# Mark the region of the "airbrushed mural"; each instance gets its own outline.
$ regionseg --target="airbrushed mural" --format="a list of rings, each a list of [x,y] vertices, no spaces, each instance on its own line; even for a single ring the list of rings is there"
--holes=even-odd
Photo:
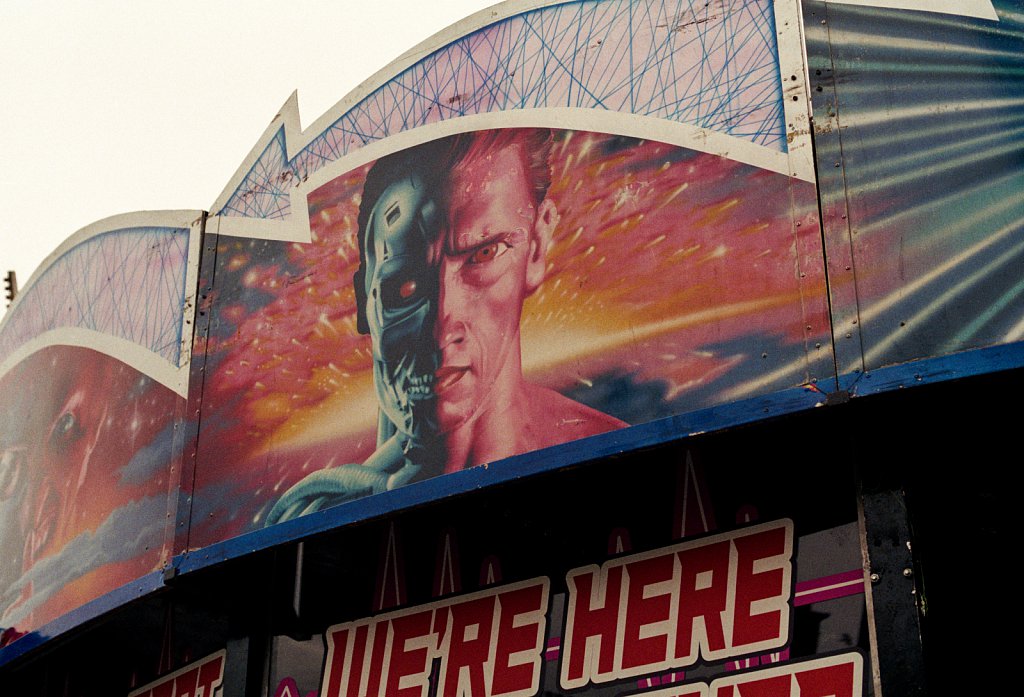
[[[592,132],[523,128],[468,132],[395,152],[328,181],[309,194],[310,244],[222,240],[217,258],[217,290],[207,354],[195,500],[234,500],[235,521],[199,514],[192,545],[410,482],[744,396],[803,384],[813,378],[816,360],[827,359],[828,324],[813,185],[729,159],[652,141]]]
[[[207,230],[220,233],[216,253],[203,257],[210,323],[194,348],[207,362],[191,384],[204,390],[189,544],[192,549],[368,494],[688,411],[814,382],[829,375],[832,364],[823,259],[804,97],[796,4],[788,3],[671,3],[579,2],[524,10],[443,43],[393,76],[300,135],[291,100],[216,204]]]
[[[0,391],[13,395],[31,385],[33,404],[29,410],[6,403],[2,412],[3,464],[3,499],[0,503],[3,529],[0,627],[35,628],[100,595],[160,567],[168,558],[172,548],[166,536],[168,505],[174,486],[174,426],[172,418],[180,396],[117,360],[90,349],[56,346],[35,353],[0,379]]]

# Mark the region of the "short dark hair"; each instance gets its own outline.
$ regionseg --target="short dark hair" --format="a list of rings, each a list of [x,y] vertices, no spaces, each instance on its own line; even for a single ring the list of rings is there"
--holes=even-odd
[[[539,206],[546,196],[551,183],[550,158],[554,136],[549,128],[509,128],[475,131],[430,141],[383,157],[376,161],[366,175],[359,209],[357,233],[360,263],[353,279],[357,309],[357,330],[363,334],[369,334],[369,327],[365,312],[367,296],[365,291],[367,228],[370,214],[387,187],[401,177],[416,176],[428,186],[435,186],[441,201],[448,200],[451,175],[465,161],[485,156],[512,146],[520,146],[524,168],[529,179],[535,204]]]
[[[530,183],[535,205],[539,205],[546,196],[551,183],[550,157],[552,148],[553,137],[550,129],[532,128],[519,128],[515,129],[496,129],[466,133],[451,137],[452,144],[446,157],[441,162],[439,170],[447,175],[454,173],[466,160],[482,158],[509,147],[520,146],[523,159],[523,166]],[[446,182],[450,182],[450,176],[446,176]]]

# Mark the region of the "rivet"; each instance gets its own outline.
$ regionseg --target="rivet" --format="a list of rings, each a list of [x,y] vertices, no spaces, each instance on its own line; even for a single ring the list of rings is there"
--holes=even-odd
[[[911,568],[904,568],[902,573],[904,577],[908,578],[912,576],[913,572]]]
[[[869,577],[871,582],[874,583],[878,583],[880,580],[880,575],[877,573],[871,573]]]

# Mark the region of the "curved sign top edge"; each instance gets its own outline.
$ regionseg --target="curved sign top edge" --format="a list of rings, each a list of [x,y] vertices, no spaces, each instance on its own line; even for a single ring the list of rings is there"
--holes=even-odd
[[[802,42],[802,21],[797,0],[766,0],[730,3],[728,11],[710,19],[663,14],[669,9],[654,3],[580,1],[572,2],[507,2],[477,13],[432,36],[359,85],[306,128],[300,122],[296,91],[291,94],[209,209],[214,217],[262,221],[286,218],[294,211],[283,188],[300,185],[318,168],[377,141],[393,139],[396,134],[473,116],[509,117],[510,113],[559,109],[576,111],[609,111],[741,137],[791,156],[790,174],[806,181],[813,181],[808,110],[806,71]],[[512,90],[500,96],[504,104],[468,104],[477,95],[457,93],[427,97],[409,111],[398,125],[356,123],[384,110],[372,99],[390,84],[401,90],[403,80],[421,81],[422,77],[411,73],[436,71],[429,58],[461,49],[463,54],[479,47],[464,45],[481,32],[490,30],[514,32],[500,25],[551,10],[569,12],[574,5],[578,16],[585,12],[647,12],[644,21],[674,37],[659,48],[663,53],[652,76],[633,66],[630,71],[637,86],[642,82],[662,84],[661,104],[647,107],[633,93],[635,85],[602,85],[614,94],[591,94],[589,86],[580,84],[574,74],[565,78],[578,86],[570,86],[561,103],[527,103],[531,96]],[[675,37],[693,33],[705,56],[691,67],[695,74],[715,69],[709,66],[704,26],[718,21],[720,32],[734,33],[741,22],[755,28],[756,40],[763,41],[768,52],[750,72],[757,74],[738,88],[772,93],[762,112],[773,111],[763,123],[745,122],[733,127],[730,120],[751,116],[726,115],[727,108],[701,110],[721,113],[710,121],[691,118],[692,114],[673,112],[688,108],[681,104],[705,100],[706,94],[678,94],[678,86],[686,81],[673,75],[672,94],[664,86],[667,77],[656,74],[658,66],[671,63],[672,56],[664,51],[682,51]],[[279,158],[282,162],[281,181],[269,204],[246,201],[264,182],[256,172],[273,166]],[[630,52],[604,37],[578,50],[594,49],[593,55],[584,55],[581,61],[625,62]],[[538,40],[554,65],[562,64],[556,50],[569,50],[542,36]],[[517,79],[529,70],[502,65],[501,80]],[[454,85],[465,77],[444,74],[444,78]],[[528,86],[532,92],[547,92],[547,86]],[[293,239],[272,234],[255,232],[254,236]],[[727,55],[713,57],[728,65],[731,58]],[[608,106],[612,99],[624,100],[621,106]],[[531,37],[538,32],[536,26],[529,26]],[[776,83],[767,91],[763,87],[770,82]],[[572,25],[574,14],[564,21]],[[736,89],[727,85],[721,92]],[[313,164],[299,162],[304,157]],[[711,51],[727,52],[722,47]],[[573,122],[559,125],[573,127]]]
[[[111,216],[85,226],[67,238],[39,265],[0,321],[0,378],[26,357],[46,347],[62,345],[90,348],[138,369],[180,395],[187,394],[187,371],[191,350],[191,327],[198,273],[199,231],[205,212],[197,210],[137,211]],[[145,302],[120,302],[118,298],[145,298]]]

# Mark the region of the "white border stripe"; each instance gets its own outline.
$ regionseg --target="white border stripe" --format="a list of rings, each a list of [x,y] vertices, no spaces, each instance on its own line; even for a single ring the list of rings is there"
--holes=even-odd
[[[652,117],[608,111],[572,108],[547,108],[483,113],[443,121],[399,133],[369,144],[322,167],[292,189],[290,198],[291,214],[282,220],[257,219],[234,216],[211,216],[208,222],[209,230],[222,235],[306,243],[311,241],[306,197],[308,193],[336,178],[380,157],[446,136],[486,129],[536,127],[605,133],[655,141],[716,155],[780,174],[791,175],[808,182],[814,182],[813,166],[809,159],[810,147],[794,160],[794,155],[751,143],[746,140],[694,126]],[[803,80],[797,84],[802,90]]]
[[[44,332],[18,347],[0,363],[0,379],[20,362],[39,351],[52,346],[73,346],[91,349],[120,361],[167,387],[183,397],[187,396],[189,369],[187,362],[182,368],[175,366],[150,350],[146,349],[131,341],[89,329],[65,327]]]
[[[998,17],[991,1],[987,0],[825,0],[826,4],[839,4],[881,8],[940,13],[998,21]]]

